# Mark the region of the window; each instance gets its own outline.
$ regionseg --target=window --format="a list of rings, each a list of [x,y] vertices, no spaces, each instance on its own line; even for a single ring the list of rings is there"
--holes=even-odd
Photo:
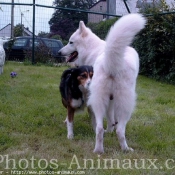
[[[159,7],[161,3],[161,0],[138,0],[136,6],[136,8],[141,8],[150,7],[148,8],[153,7]]]
[[[34,44],[35,47],[38,47],[40,45],[40,41],[37,39],[35,39]],[[32,47],[33,43],[33,39],[30,39],[29,42],[29,47]]]
[[[14,45],[15,46],[21,47],[26,46],[27,40],[28,39],[22,38],[24,39],[19,39],[15,40]]]
[[[53,41],[44,39],[43,40],[47,47],[51,48],[56,47],[58,47],[59,49],[60,46],[58,42],[57,41]]]

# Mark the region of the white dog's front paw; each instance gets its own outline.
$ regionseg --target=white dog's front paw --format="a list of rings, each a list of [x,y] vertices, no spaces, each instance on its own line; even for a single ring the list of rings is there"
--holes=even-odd
[[[104,148],[103,147],[101,148],[97,147],[99,148],[95,148],[93,152],[99,154],[103,154],[104,152]]]
[[[130,147],[128,147],[128,151],[134,152],[134,149]]]
[[[133,151],[135,150],[130,147],[126,147],[125,149],[121,149],[125,152],[135,152]]]
[[[72,138],[73,140],[74,136],[73,134],[69,134],[68,133],[67,138],[71,140]]]

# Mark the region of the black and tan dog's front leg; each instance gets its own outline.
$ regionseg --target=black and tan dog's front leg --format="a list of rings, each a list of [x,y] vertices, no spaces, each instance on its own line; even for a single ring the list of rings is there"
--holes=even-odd
[[[67,138],[69,139],[73,139],[74,136],[73,131],[73,121],[74,117],[75,109],[71,108],[73,107],[68,106],[67,109],[67,113],[68,111],[67,117],[65,122],[67,125]]]

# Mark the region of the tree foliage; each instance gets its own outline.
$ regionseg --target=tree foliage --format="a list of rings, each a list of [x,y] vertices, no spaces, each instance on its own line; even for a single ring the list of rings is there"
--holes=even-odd
[[[105,40],[106,37],[108,32],[113,24],[118,20],[118,17],[114,17],[116,18],[109,19],[105,21],[102,21],[98,23],[88,23],[87,26],[99,37],[104,40]]]
[[[157,15],[155,14],[154,16],[147,18],[148,20],[147,24],[144,30],[141,31],[134,43],[134,47],[136,48],[139,53],[140,57],[140,73],[157,79],[161,79],[166,80],[169,82],[175,83],[175,39],[174,41],[175,35],[175,27],[174,29],[175,21],[175,17],[173,14],[161,15]]]
[[[161,16],[160,12],[167,12],[174,11],[174,7],[168,7],[168,6],[164,0],[161,0],[161,5],[159,8],[155,8],[157,7],[145,9],[146,10],[142,13],[148,14],[152,14],[152,16],[148,17],[147,18],[147,24],[144,30],[141,31],[134,43],[134,47],[136,48],[139,53],[140,57],[140,73],[154,78],[164,80],[169,82],[175,84],[175,29],[175,17],[173,13],[171,14],[162,14]]]
[[[147,17],[147,24],[143,30],[137,35],[133,44],[133,47],[138,51],[140,59],[140,74],[142,74],[156,79],[165,81],[175,84],[175,26],[175,14],[168,14],[160,15],[160,9],[149,9],[149,13],[152,12],[152,16]],[[87,24],[92,30],[96,34],[102,39],[105,39],[106,35],[110,28],[114,23],[118,19],[116,18],[108,20],[102,21],[98,24],[92,23]]]
[[[82,20],[86,23],[87,23],[88,17],[87,13],[81,12],[77,10],[71,10],[69,9],[74,9],[87,10],[92,4],[96,2],[96,0],[56,0],[52,3],[57,7],[60,7],[67,8],[67,10],[63,9],[58,9],[53,13],[52,17],[49,22],[51,34],[51,36],[54,35],[60,35],[63,40],[67,40],[69,38],[70,34],[74,32],[78,26],[80,20]]]
[[[40,37],[44,37],[48,38],[49,34],[49,33],[41,31],[42,32],[38,33],[39,38]]]
[[[22,36],[22,32],[23,33],[21,24],[17,24],[14,28],[14,37]]]

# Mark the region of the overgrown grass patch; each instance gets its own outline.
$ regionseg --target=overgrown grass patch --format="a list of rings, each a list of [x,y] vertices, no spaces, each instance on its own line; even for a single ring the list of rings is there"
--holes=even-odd
[[[43,169],[50,171],[73,171],[83,171],[87,174],[112,175],[158,175],[173,175],[175,168],[175,143],[174,137],[175,129],[175,102],[174,95],[175,93],[174,86],[152,80],[143,76],[139,76],[137,86],[137,90],[138,98],[136,108],[127,126],[126,135],[128,143],[135,151],[127,153],[123,153],[120,148],[115,132],[104,134],[104,141],[105,153],[100,156],[93,153],[95,141],[95,135],[92,128],[90,119],[87,112],[75,115],[74,131],[75,137],[72,141],[67,139],[67,131],[66,126],[63,122],[66,116],[66,109],[62,106],[59,90],[60,77],[63,71],[68,68],[66,66],[58,67],[37,66],[25,65],[18,63],[7,62],[4,68],[4,72],[0,77],[0,153],[1,157],[0,164],[0,170],[9,171],[15,168],[22,171],[26,165],[24,161],[19,163],[21,159],[27,160],[29,164],[25,169],[39,171]],[[5,155],[10,159],[15,159],[15,166],[11,160],[8,168]],[[16,78],[11,78],[10,74],[13,70],[18,74]],[[148,159],[153,160],[158,159],[155,163],[156,167],[151,164]],[[35,169],[32,169],[31,159],[33,156],[36,160],[32,163]],[[174,160],[168,163],[169,167],[165,166],[168,159]],[[51,162],[53,159],[57,162],[57,167]],[[85,167],[85,160],[89,160]],[[145,159],[145,168],[142,166]],[[5,161],[1,161],[3,157]]]

